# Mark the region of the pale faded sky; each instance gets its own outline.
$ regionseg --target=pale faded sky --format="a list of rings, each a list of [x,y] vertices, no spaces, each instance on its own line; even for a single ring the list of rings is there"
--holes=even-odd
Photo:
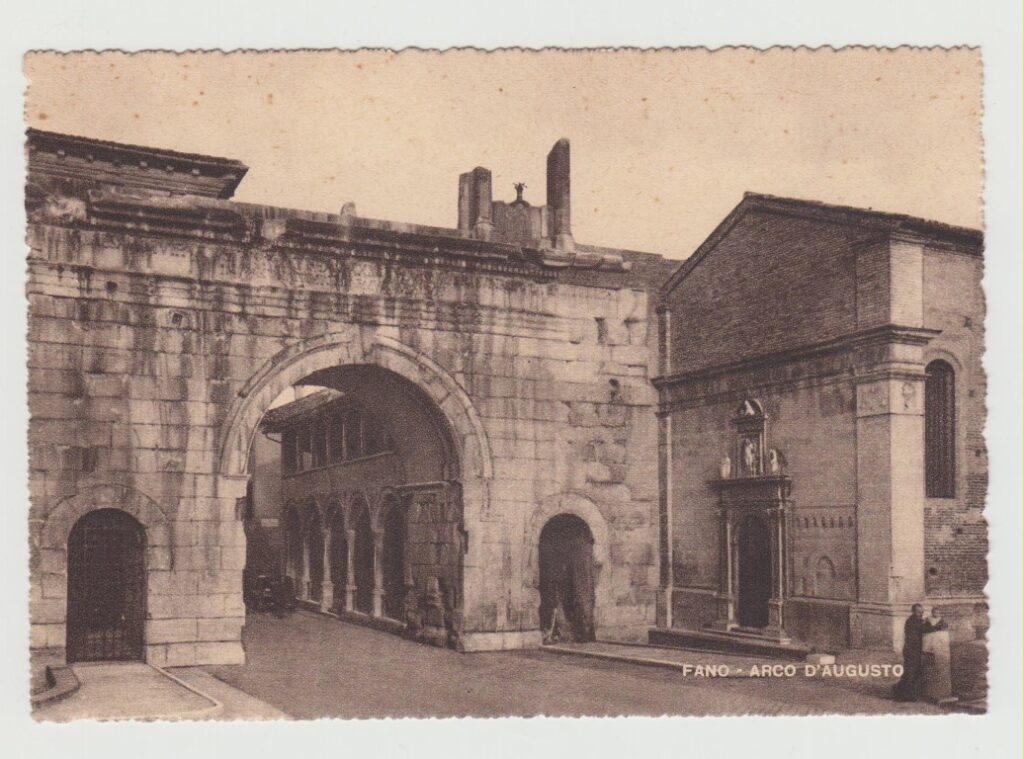
[[[244,201],[332,212],[352,200],[362,216],[450,227],[457,221],[457,176],[479,164],[493,170],[495,199],[514,199],[513,182],[524,181],[529,202],[545,202],[545,154],[560,136],[572,142],[573,233],[579,242],[657,252],[675,258],[687,257],[749,190],[911,214],[959,225],[981,227],[980,54],[975,50],[730,50],[638,52],[337,52],[197,54],[29,54],[24,61],[29,85],[25,116],[29,126],[91,137],[240,159],[251,167],[235,197]]]

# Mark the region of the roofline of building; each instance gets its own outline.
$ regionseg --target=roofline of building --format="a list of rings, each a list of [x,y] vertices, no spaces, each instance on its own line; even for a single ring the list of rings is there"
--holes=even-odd
[[[956,226],[904,214],[885,212],[808,200],[746,192],[742,200],[715,228],[700,246],[675,271],[661,289],[659,300],[670,294],[678,285],[728,234],[731,230],[747,213],[755,211],[807,218],[827,223],[855,226],[886,235],[905,234],[921,237],[929,241],[963,247],[980,256],[984,234],[978,229]]]
[[[264,432],[276,432],[314,416],[327,406],[339,405],[352,405],[354,401],[343,394],[330,388],[324,388],[309,395],[297,399],[268,410],[260,422],[260,429]]]

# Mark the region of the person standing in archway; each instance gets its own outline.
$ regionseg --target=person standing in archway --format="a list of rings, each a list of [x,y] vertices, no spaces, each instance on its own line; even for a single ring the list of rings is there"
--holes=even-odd
[[[543,638],[543,643],[550,644],[562,642],[573,642],[573,637],[570,625],[563,609],[560,599],[551,611],[551,625],[549,629],[545,634]]]

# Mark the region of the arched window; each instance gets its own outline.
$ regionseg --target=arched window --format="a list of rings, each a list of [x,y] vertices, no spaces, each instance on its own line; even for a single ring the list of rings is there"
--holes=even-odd
[[[955,496],[955,382],[954,369],[945,361],[937,360],[927,364],[925,387],[925,464],[926,496],[932,498],[951,498]]]

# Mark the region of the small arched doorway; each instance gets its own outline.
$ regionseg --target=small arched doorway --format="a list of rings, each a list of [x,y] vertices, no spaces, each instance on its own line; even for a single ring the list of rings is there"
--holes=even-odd
[[[739,525],[738,544],[738,622],[742,627],[760,628],[767,627],[769,620],[769,603],[771,596],[772,581],[770,536],[768,525],[761,519],[749,515]]]
[[[68,541],[67,659],[69,663],[84,661],[144,659],[144,629],[146,613],[145,530],[132,516],[118,509],[100,509],[84,515],[72,528]]]
[[[384,524],[382,566],[383,574],[384,604],[384,614],[389,618],[402,621],[405,617],[405,557],[406,527],[405,512],[397,498],[389,497],[387,504],[387,509]]]
[[[356,507],[355,529],[354,568],[356,591],[355,604],[356,610],[366,614],[373,614],[374,576],[374,537],[369,514],[368,507],[363,503]]]
[[[547,640],[562,640],[589,641],[595,638],[594,613],[594,579],[593,537],[587,524],[579,517],[569,514],[561,514],[548,521],[541,532],[539,541],[540,621],[543,634]],[[562,624],[559,616],[563,616],[568,629],[558,629]]]

